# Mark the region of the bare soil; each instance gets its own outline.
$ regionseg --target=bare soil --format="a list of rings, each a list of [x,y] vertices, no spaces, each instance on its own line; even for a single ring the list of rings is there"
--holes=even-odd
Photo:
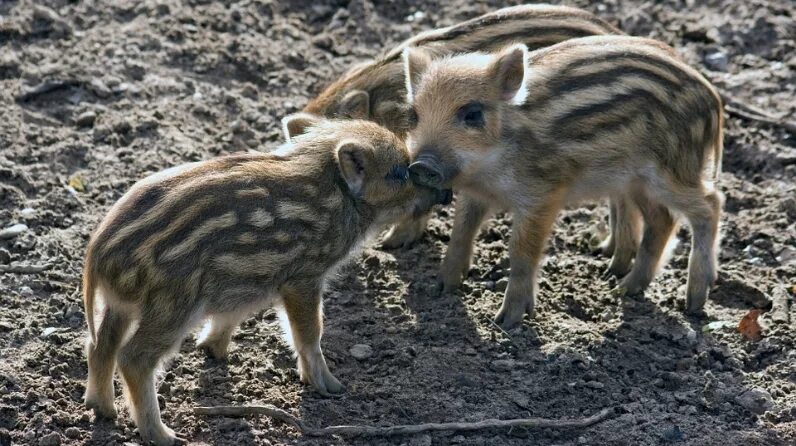
[[[325,297],[326,327],[323,345],[332,370],[348,389],[342,398],[325,399],[299,383],[294,361],[272,310],[248,319],[236,336],[228,362],[208,360],[189,337],[159,383],[166,423],[196,444],[429,444],[652,445],[674,443],[694,445],[796,445],[796,312],[792,305],[796,275],[796,138],[784,129],[728,116],[721,190],[726,194],[720,281],[707,306],[707,319],[688,319],[681,314],[689,243],[687,227],[679,231],[671,259],[643,297],[618,299],[609,293],[615,283],[600,278],[607,260],[591,255],[591,243],[604,232],[608,208],[601,203],[570,209],[559,218],[542,276],[536,318],[505,334],[489,322],[499,307],[508,266],[506,245],[511,216],[493,217],[478,238],[475,263],[460,293],[436,297],[432,292],[437,267],[449,237],[452,209],[439,209],[423,241],[408,250],[382,251],[372,244],[333,284]],[[86,370],[83,348],[87,330],[78,293],[85,242],[111,204],[141,177],[173,165],[246,149],[270,150],[282,140],[278,119],[296,110],[350,65],[374,56],[416,32],[466,19],[506,5],[479,1],[295,1],[243,0],[228,2],[3,1],[0,5],[0,230],[22,222],[28,230],[0,241],[0,264],[46,265],[49,270],[35,274],[0,273],[0,445],[123,444],[140,440],[125,408],[116,422],[98,421],[82,405]],[[796,9],[790,0],[698,0],[649,2],[612,0],[601,2],[573,1],[635,35],[652,36],[672,44],[735,100],[793,119],[796,102]],[[295,429],[264,417],[243,419],[200,417],[191,412],[196,404],[276,404],[318,427],[334,424],[398,424],[536,416],[577,417],[618,406],[619,416],[587,429],[570,432],[516,429],[369,439],[303,439]],[[772,306],[762,317],[764,339],[758,342],[746,341],[734,328],[750,308]],[[349,351],[356,344],[369,344],[373,355],[357,360]]]

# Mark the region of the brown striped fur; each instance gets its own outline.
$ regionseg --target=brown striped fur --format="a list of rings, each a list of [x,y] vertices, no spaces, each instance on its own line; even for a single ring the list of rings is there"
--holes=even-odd
[[[352,68],[339,79],[330,85],[304,107],[303,112],[334,118],[357,118],[374,120],[402,137],[407,129],[404,78],[401,56],[404,49],[410,47],[421,47],[437,57],[465,52],[482,51],[493,51],[512,43],[525,43],[530,50],[545,47],[575,37],[609,34],[621,34],[619,30],[586,11],[570,7],[540,4],[507,7],[452,26],[423,32],[405,41],[376,60],[360,64]]]
[[[215,357],[225,357],[234,328],[251,312],[273,304],[282,308],[286,314],[302,381],[313,385],[321,394],[338,393],[344,389],[327,368],[320,346],[322,328],[321,295],[325,278],[378,228],[407,213],[426,212],[434,204],[449,199],[449,193],[416,186],[406,177],[409,157],[404,143],[389,131],[369,121],[327,121],[315,120],[305,134],[296,138],[293,150],[288,155],[250,154],[233,155],[170,169],[137,182],[112,208],[89,242],[84,271],[84,302],[91,337],[88,346],[89,375],[85,403],[102,416],[115,417],[113,382],[114,365],[119,365],[132,415],[144,440],[167,446],[176,440],[174,432],[162,423],[154,386],[155,367],[171,352],[175,352],[184,336],[201,320],[210,319],[199,345]],[[103,318],[95,333],[95,299],[102,298]],[[137,321],[136,330],[128,330]]]
[[[451,26],[423,32],[405,41],[375,60],[355,66],[308,103],[302,112],[330,117],[370,119],[385,126],[403,138],[409,126],[401,54],[407,48],[421,47],[434,57],[479,51],[492,52],[513,43],[523,43],[531,50],[542,48],[573,38],[594,35],[621,34],[619,30],[587,11],[571,7],[541,4],[506,7]],[[617,198],[612,201],[611,233],[600,248],[603,253],[613,257],[609,271],[614,274],[626,272],[638,244],[633,238],[638,230],[633,224],[633,207]],[[429,215],[414,218],[408,217],[392,228],[382,244],[391,249],[410,245],[422,237]],[[288,139],[297,132],[286,126],[285,132]]]
[[[639,210],[645,224],[640,249],[630,272],[620,281],[620,289],[631,294],[641,292],[652,279],[676,221],[674,215],[683,214],[690,223],[693,234],[686,307],[689,312],[700,312],[717,273],[715,256],[721,197],[715,188],[721,164],[723,119],[721,100],[713,87],[696,71],[682,62],[667,45],[648,39],[619,36],[600,36],[570,40],[529,54],[523,45],[511,46],[498,53],[460,55],[436,60],[421,49],[405,49],[409,97],[416,123],[407,140],[415,162],[409,169],[420,184],[457,187],[467,195],[457,201],[456,220],[449,250],[442,265],[441,280],[446,289],[456,288],[469,267],[474,236],[490,207],[506,208],[514,213],[514,228],[510,248],[511,270],[509,287],[496,321],[507,327],[518,323],[525,313],[533,315],[536,276],[544,242],[557,212],[567,203],[606,196],[619,197]]]

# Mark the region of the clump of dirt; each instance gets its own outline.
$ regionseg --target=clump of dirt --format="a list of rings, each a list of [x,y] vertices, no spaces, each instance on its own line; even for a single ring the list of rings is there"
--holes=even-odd
[[[688,319],[682,313],[689,238],[685,228],[670,261],[643,297],[618,299],[609,293],[614,283],[600,279],[607,260],[590,255],[589,238],[603,228],[607,215],[604,204],[569,210],[560,217],[542,274],[536,319],[504,334],[489,322],[499,307],[508,267],[506,244],[511,216],[493,217],[478,238],[475,263],[460,293],[436,297],[433,292],[436,269],[450,234],[451,209],[439,209],[423,241],[410,249],[385,252],[372,247],[341,273],[325,297],[326,327],[323,345],[332,370],[348,387],[339,399],[324,399],[299,383],[292,354],[280,336],[277,319],[271,310],[248,320],[234,337],[235,346],[227,362],[209,361],[189,338],[158,384],[166,423],[199,444],[326,444],[331,440],[302,438],[295,429],[266,418],[202,418],[191,413],[194,405],[264,403],[287,409],[316,427],[334,424],[399,424],[534,416],[577,417],[617,405],[621,415],[585,430],[569,432],[518,429],[424,435],[374,440],[381,444],[707,444],[783,445],[796,443],[796,337],[792,302],[796,288],[796,137],[786,130],[729,116],[721,186],[727,198],[722,224],[721,280],[706,308],[708,319]],[[0,273],[0,444],[123,444],[139,440],[126,409],[115,422],[97,421],[82,405],[86,369],[83,351],[85,324],[78,288],[86,239],[110,206],[138,178],[173,165],[246,149],[268,150],[281,141],[279,118],[294,111],[353,63],[367,59],[416,32],[466,19],[505,5],[494,2],[269,1],[78,2],[54,1],[0,3],[0,230],[16,227],[0,241],[0,265],[40,265],[47,270],[36,274]],[[796,105],[796,13],[788,0],[652,2],[611,0],[597,4],[568,2],[589,9],[631,34],[655,37],[674,45],[732,98],[775,115],[793,115]],[[771,308],[760,317],[764,338],[758,342],[747,341],[735,328],[750,308]],[[372,444],[374,439],[353,439],[352,444]]]

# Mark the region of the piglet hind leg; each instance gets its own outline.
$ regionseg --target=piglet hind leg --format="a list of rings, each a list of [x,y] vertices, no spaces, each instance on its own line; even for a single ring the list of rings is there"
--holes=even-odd
[[[114,308],[106,307],[104,314],[96,336],[96,344],[89,341],[87,346],[88,368],[88,379],[86,388],[85,401],[86,407],[94,410],[98,417],[115,418],[117,414],[114,404],[114,391],[113,378],[117,352],[121,346],[125,334],[130,326],[131,320],[130,316]]]
[[[556,193],[547,197],[546,201],[524,214],[515,214],[509,250],[511,268],[508,287],[502,305],[495,318],[495,322],[504,328],[510,328],[520,323],[526,313],[533,319],[535,312],[535,302],[536,280],[545,245],[558,212],[561,208],[563,193]]]
[[[211,357],[218,360],[225,359],[228,355],[229,347],[234,330],[240,325],[246,314],[227,313],[214,315],[208,320],[200,335],[200,337],[197,343],[197,348],[206,352]]]
[[[611,198],[611,233],[609,237],[612,247],[610,255],[611,259],[609,266],[604,275],[621,278],[629,272],[639,244],[641,228],[641,216],[638,208],[629,196],[619,195]]]
[[[158,446],[168,446],[184,442],[172,430],[163,424],[157,398],[155,383],[155,372],[162,359],[170,352],[176,349],[188,328],[187,324],[190,318],[176,309],[157,308],[151,304],[147,310],[143,312],[138,329],[120,351],[118,357],[118,365],[126,387],[126,394],[132,417],[138,427],[142,439],[146,442],[151,442]]]
[[[639,187],[633,195],[636,204],[644,217],[645,226],[640,247],[634,264],[629,274],[623,278],[618,287],[621,292],[628,295],[636,295],[646,289],[654,277],[659,267],[668,242],[676,225],[675,219],[667,207],[652,198]]]
[[[682,208],[692,229],[692,245],[689,260],[689,268],[686,305],[686,312],[693,314],[701,314],[711,286],[716,280],[718,275],[717,254],[719,223],[723,198],[719,192],[712,191],[701,191],[699,199],[694,201],[690,206]]]
[[[298,357],[298,368],[301,381],[311,385],[321,394],[326,396],[342,393],[345,389],[329,370],[321,349],[320,342],[323,328],[321,296],[320,286],[316,284],[308,284],[298,283],[282,286],[280,290],[285,310],[289,323],[290,335]]]

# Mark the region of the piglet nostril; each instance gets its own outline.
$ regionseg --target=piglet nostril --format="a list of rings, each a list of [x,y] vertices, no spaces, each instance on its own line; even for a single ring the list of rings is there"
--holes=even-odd
[[[440,185],[443,179],[441,172],[433,166],[424,161],[417,161],[409,166],[409,170],[412,181],[419,185],[430,187],[435,187]]]

